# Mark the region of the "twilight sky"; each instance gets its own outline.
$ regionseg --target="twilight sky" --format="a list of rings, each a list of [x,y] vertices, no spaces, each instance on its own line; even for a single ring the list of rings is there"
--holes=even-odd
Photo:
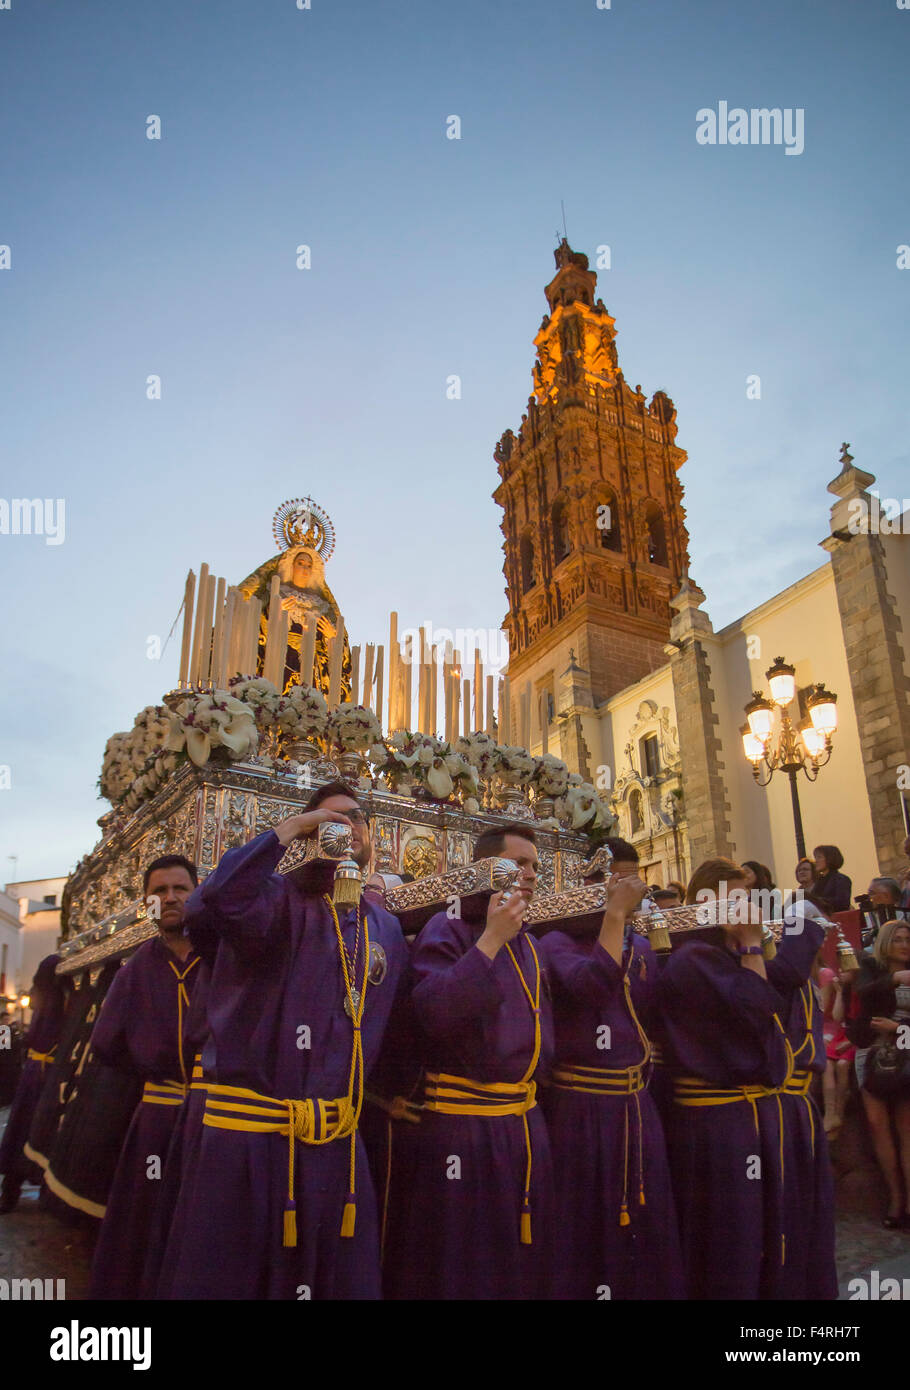
[[[885,497],[908,492],[907,272],[897,269],[897,247],[910,241],[905,97],[910,16],[892,0],[673,0],[549,0],[310,0],[222,0],[13,2],[0,16],[0,246],[10,246],[10,268],[0,270],[0,448],[3,498],[64,498],[65,541],[0,533],[0,581],[4,598],[0,754],[12,784],[0,792],[0,881],[67,872],[96,839],[96,780],[105,739],[176,682],[179,629],[159,662],[147,659],[148,638],[168,635],[190,565],[239,581],[272,553],[271,516],[282,499],[309,493],[333,516],[339,543],[326,571],[355,641],[385,641],[390,607],[408,624],[499,629],[505,607],[493,444],[523,412],[564,199],[570,243],[590,256],[607,243],[613,257],[597,288],[617,322],[619,360],[629,383],[667,390],[677,406],[693,570],[717,628],[823,562],[830,481],[844,438]],[[803,110],[805,148],[697,143],[695,113],[719,104]],[[312,247],[312,269],[296,269],[296,246]],[[448,375],[462,377],[462,399],[446,399]],[[161,400],[146,399],[148,375],[161,376]],[[746,399],[748,375],[761,376],[761,400]],[[461,140],[446,139],[448,116],[461,117]],[[146,139],[148,116],[160,116],[162,139]]]

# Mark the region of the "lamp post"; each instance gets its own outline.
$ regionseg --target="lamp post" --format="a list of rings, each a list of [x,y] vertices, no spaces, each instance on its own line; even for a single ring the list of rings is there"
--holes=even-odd
[[[807,699],[808,717],[797,730],[789,717],[788,708],[796,693],[795,668],[779,656],[766,674],[770,688],[770,699],[757,691],[745,708],[748,722],[741,731],[745,756],[751,762],[753,775],[758,786],[768,786],[776,770],[785,772],[789,778],[798,858],[807,857],[798,792],[797,775],[801,769],[809,781],[815,781],[819,771],[829,760],[832,752],[832,737],[837,727],[836,695],[817,683]],[[775,707],[780,711],[780,729],[775,745],[773,741]]]

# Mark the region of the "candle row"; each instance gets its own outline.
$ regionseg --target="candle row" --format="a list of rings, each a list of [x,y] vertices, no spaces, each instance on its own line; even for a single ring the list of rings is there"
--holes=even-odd
[[[530,748],[532,708],[542,753],[548,753],[549,713],[547,692],[540,692],[535,703],[531,681],[526,681],[517,697],[517,721],[513,724],[510,678],[485,672],[480,648],[475,648],[471,667],[449,640],[443,648],[428,643],[424,629],[420,629],[416,649],[413,632],[405,638],[403,653],[398,632],[398,613],[390,614],[387,713],[385,707],[385,648],[379,644],[351,647],[351,702],[371,709],[387,730],[411,729],[431,735],[440,727],[438,700],[440,681],[443,695],[443,735],[451,743],[460,735],[483,730],[500,742]],[[184,601],[184,623],[179,676],[181,687],[208,682],[222,688],[234,674],[256,675],[262,605],[209,573],[207,563],[200,566],[198,588],[193,570],[187,576]],[[281,601],[279,575],[272,575],[267,610],[267,635],[262,674],[278,688],[283,688],[291,617]],[[346,630],[342,618],[329,645],[328,705],[335,709],[341,700],[344,650]],[[317,620],[313,615],[303,625],[300,647],[300,680],[304,685],[315,683]]]
[[[257,599],[245,599],[240,590],[211,574],[207,564],[201,564],[197,589],[195,572],[189,571],[185,584],[183,632],[179,673],[180,687],[210,683],[216,688],[223,688],[234,674],[255,674],[257,666],[261,605]]]

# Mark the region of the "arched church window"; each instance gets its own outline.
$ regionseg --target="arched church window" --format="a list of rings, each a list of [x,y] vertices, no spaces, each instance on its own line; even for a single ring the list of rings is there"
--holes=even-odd
[[[643,807],[641,793],[636,789],[631,792],[629,799],[630,823],[631,835],[643,832],[644,826]]]
[[[553,506],[552,515],[552,529],[554,553],[554,563],[558,564],[567,557],[570,551],[570,544],[568,522],[564,503],[559,499]]]
[[[597,517],[596,521],[600,543],[603,548],[616,553],[621,553],[622,543],[616,499],[615,495],[612,491],[605,494],[597,504]]]
[[[666,567],[668,562],[666,539],[664,524],[660,510],[656,503],[652,502],[648,504],[645,516],[647,531],[648,559],[651,563]]]
[[[529,535],[526,533],[521,537],[519,551],[522,592],[526,593],[534,586],[534,560],[532,543]]]

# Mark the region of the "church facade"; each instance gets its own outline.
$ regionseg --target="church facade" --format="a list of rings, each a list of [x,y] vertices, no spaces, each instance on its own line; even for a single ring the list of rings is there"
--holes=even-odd
[[[676,410],[668,394],[629,387],[619,365],[614,321],[595,294],[597,276],[564,239],[555,252],[556,274],[545,290],[549,309],[534,341],[533,392],[517,433],[507,429],[494,450],[500,480],[493,497],[502,509],[511,697],[516,703],[528,688],[538,715],[532,752],[547,747],[611,797],[619,834],[636,844],[650,883],[687,877],[694,865],[714,853],[767,863],[780,887],[792,886],[797,855],[790,785],[783,772],[759,788],[743,749],[744,708],[754,691],[767,691],[766,670],[782,655],[795,669],[794,725],[808,722],[806,701],[819,684],[837,693],[838,726],[830,759],[812,783],[801,773],[796,777],[806,844],[838,843],[858,893],[872,875],[902,871],[910,761],[910,674],[902,643],[910,621],[910,526],[883,526],[869,489],[876,479],[857,467],[844,445],[840,472],[828,487],[834,498],[824,564],[716,633],[703,594],[691,577],[680,471],[687,454],[676,444]]]

